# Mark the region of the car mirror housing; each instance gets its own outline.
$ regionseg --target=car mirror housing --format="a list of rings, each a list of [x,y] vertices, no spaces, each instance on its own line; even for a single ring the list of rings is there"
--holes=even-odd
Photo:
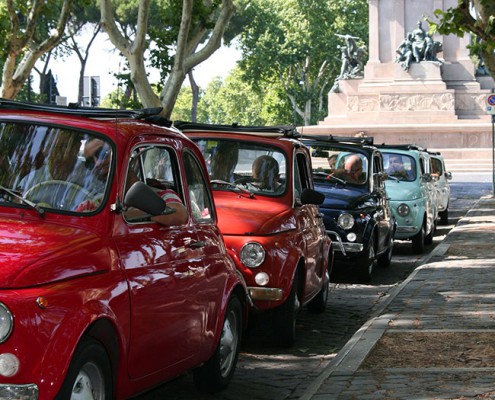
[[[307,188],[302,191],[301,196],[301,203],[304,204],[310,204],[319,205],[323,203],[325,198],[324,194],[320,192],[316,191],[312,189]]]
[[[149,186],[142,182],[136,182],[130,187],[125,196],[124,202],[127,206],[134,207],[154,216],[172,213],[174,210],[166,206],[165,201]]]

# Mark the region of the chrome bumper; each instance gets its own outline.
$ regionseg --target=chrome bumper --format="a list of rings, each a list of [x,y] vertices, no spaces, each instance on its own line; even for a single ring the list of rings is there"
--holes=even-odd
[[[410,234],[410,233],[414,234],[415,233],[419,230],[417,226],[397,226],[396,234]]]
[[[16,384],[0,384],[0,399],[19,400],[37,400],[39,395],[39,391],[37,385],[33,384],[26,384],[22,385]]]
[[[277,301],[282,299],[283,294],[282,289],[276,288],[253,287],[248,287],[248,291],[252,300]]]
[[[345,256],[345,253],[349,252],[350,253],[355,253],[362,252],[364,248],[363,244],[359,243],[347,243],[349,242],[335,243],[333,241],[332,245],[332,249],[337,251],[341,251]],[[345,251],[342,251],[342,250],[342,246],[343,247]]]

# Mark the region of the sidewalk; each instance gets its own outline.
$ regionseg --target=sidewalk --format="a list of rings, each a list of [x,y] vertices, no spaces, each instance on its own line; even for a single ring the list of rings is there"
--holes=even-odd
[[[424,265],[418,268],[400,285],[390,292],[389,297],[342,349],[337,356],[300,397],[301,400],[358,399],[495,399],[495,198],[488,196],[482,198],[451,231],[442,243],[436,247]]]

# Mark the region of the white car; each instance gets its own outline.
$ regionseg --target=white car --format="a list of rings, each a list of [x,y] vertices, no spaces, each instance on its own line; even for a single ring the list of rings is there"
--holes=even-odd
[[[430,152],[432,167],[432,174],[437,192],[438,200],[438,209],[440,221],[443,224],[448,224],[448,209],[451,191],[449,182],[452,178],[451,172],[446,172],[445,163],[443,157],[440,153]]]

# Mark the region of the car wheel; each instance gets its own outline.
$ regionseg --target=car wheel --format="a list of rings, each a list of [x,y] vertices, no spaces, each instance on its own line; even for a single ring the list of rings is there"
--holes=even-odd
[[[448,208],[445,209],[445,210],[439,213],[440,219],[441,224],[444,225],[448,225]]]
[[[272,311],[274,311],[274,339],[276,340],[276,344],[283,347],[289,347],[294,344],[296,335],[296,319],[300,306],[299,298],[297,296],[298,280],[296,275],[289,295],[284,303]]]
[[[232,297],[229,302],[226,313],[219,342],[215,351],[211,358],[203,365],[195,370],[193,376],[195,385],[200,391],[208,393],[214,393],[226,388],[231,380],[235,370],[239,353],[241,339],[242,319],[242,310],[240,300],[236,297]]]
[[[91,338],[83,338],[76,350],[73,358],[69,367],[68,372],[61,389],[57,397],[60,400],[73,400],[90,399],[101,400],[113,398],[113,392],[111,368],[109,360],[106,352],[102,345],[97,341]]]
[[[321,289],[317,295],[308,305],[309,311],[317,313],[321,313],[325,311],[328,299],[329,292],[329,288],[330,276],[328,270],[325,273],[323,285]]]
[[[383,254],[379,256],[378,260],[378,264],[382,267],[386,268],[390,266],[392,258],[394,241],[393,240],[392,236],[390,234],[387,250]]]
[[[425,248],[425,228],[424,224],[423,224],[420,230],[417,234],[412,237],[412,246],[413,252],[417,254],[421,254],[424,252]]]
[[[369,282],[371,279],[373,270],[377,262],[374,244],[374,238],[373,235],[370,239],[370,243],[367,256],[365,256],[359,266],[358,273],[358,280],[363,283]]]

